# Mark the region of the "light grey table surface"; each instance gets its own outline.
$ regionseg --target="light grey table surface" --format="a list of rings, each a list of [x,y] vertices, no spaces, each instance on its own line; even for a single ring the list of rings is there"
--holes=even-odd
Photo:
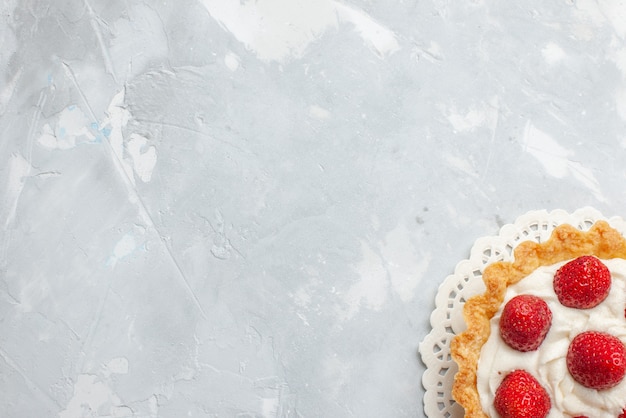
[[[427,333],[437,287],[481,236],[490,235],[528,210],[594,206],[607,216],[626,215],[626,3],[615,0],[527,1],[206,0],[156,1],[121,0],[5,1],[0,7],[0,417],[423,417],[421,377],[424,367],[416,350]]]

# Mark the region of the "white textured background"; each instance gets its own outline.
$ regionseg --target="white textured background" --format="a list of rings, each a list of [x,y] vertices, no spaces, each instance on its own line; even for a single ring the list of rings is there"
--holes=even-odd
[[[626,3],[615,0],[528,1],[216,0],[145,1],[131,0],[5,0],[0,7],[0,414],[7,418],[78,417],[423,417],[419,343],[428,332],[437,286],[468,253],[473,241],[531,209],[595,206],[607,216],[626,215]]]

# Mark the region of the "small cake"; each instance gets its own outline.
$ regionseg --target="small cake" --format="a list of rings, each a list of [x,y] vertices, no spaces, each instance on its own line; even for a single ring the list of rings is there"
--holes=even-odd
[[[488,265],[482,274],[486,289],[484,293],[469,299],[462,310],[468,328],[451,340],[451,356],[458,365],[452,392],[453,397],[465,410],[466,417],[527,417],[532,418],[553,417],[624,418],[626,405],[626,251],[626,240],[605,221],[597,221],[586,233],[567,224],[557,226],[548,241],[541,243],[530,241],[520,243],[515,249],[513,262],[500,261]]]

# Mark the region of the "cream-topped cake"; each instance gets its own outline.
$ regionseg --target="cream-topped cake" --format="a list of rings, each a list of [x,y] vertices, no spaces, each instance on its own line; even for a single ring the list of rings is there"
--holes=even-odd
[[[468,329],[454,338],[451,345],[452,356],[459,366],[453,389],[453,397],[464,408],[467,417],[552,417],[623,418],[626,405],[626,265],[626,242],[620,233],[603,221],[598,221],[587,233],[568,225],[557,226],[549,240],[543,243],[523,242],[516,247],[513,262],[496,262],[487,266],[483,273],[486,293],[470,298],[465,304],[463,312]]]
[[[523,353],[519,352],[502,341],[499,325],[502,309],[497,312],[491,320],[491,334],[482,348],[477,368],[477,387],[483,410],[492,417],[498,417],[494,405],[494,395],[505,374],[513,370],[522,369],[532,374],[551,396],[551,407],[548,417],[579,416],[583,415],[596,418],[616,418],[626,405],[626,379],[616,386],[606,390],[598,390],[587,388],[575,381],[567,369],[566,357],[570,343],[577,335],[590,330],[606,332],[626,342],[626,321],[624,317],[624,309],[626,302],[626,260],[622,259],[601,260],[611,273],[612,283],[608,296],[596,307],[588,309],[579,309],[567,307],[560,303],[553,288],[554,274],[564,263],[539,268],[519,282],[507,288],[503,306],[515,296],[528,294],[536,296],[546,302],[552,314],[551,326],[544,340],[536,350]]]

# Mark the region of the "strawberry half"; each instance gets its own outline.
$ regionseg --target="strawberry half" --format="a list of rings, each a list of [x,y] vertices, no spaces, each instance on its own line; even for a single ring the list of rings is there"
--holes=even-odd
[[[609,294],[611,283],[611,276],[607,267],[598,259],[592,256],[581,256],[563,265],[556,273],[553,282],[554,290],[559,300],[564,306],[581,309],[593,308],[603,301]]]
[[[518,295],[511,299],[505,306],[502,312],[499,323],[501,336],[505,343],[516,350],[523,352],[532,351],[536,350],[541,344],[545,338],[550,328],[552,319],[552,313],[546,302],[537,296],[529,295]]]
[[[576,336],[570,344],[566,358],[567,367],[574,380],[586,387],[599,390],[607,389],[615,386],[621,382],[626,372],[626,349],[623,343],[616,337],[606,333],[594,331],[587,331]]]
[[[501,418],[545,418],[548,414],[551,407],[550,397],[545,390],[531,374],[524,370],[516,370],[507,374],[496,391],[494,401],[494,406]]]

